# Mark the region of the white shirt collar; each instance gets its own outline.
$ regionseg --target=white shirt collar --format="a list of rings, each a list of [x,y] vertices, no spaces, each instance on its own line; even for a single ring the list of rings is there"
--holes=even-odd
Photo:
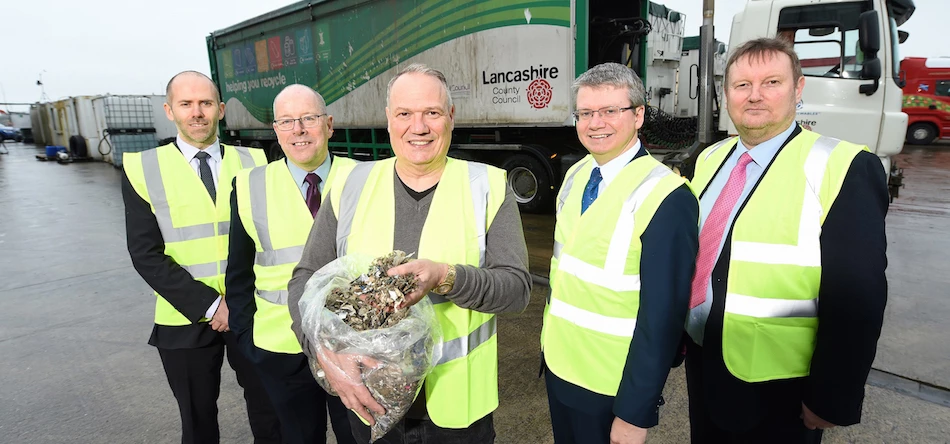
[[[185,142],[179,134],[176,141],[178,147],[185,158],[190,163],[194,159],[196,154],[201,150]],[[221,152],[220,143],[217,139],[203,151],[208,153],[214,161],[221,162]]]
[[[602,179],[600,190],[603,190],[639,152],[641,145],[638,138],[632,147],[615,158],[602,165],[597,165],[595,160],[595,166],[600,168]]]

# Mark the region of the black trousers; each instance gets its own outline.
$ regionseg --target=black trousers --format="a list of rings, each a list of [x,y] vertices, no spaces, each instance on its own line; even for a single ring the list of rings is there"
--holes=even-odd
[[[557,379],[550,370],[545,370],[544,375],[549,404],[554,441],[558,444],[610,443],[610,431],[615,417],[612,410],[614,398],[602,395],[591,393],[591,402],[582,408],[562,401],[559,397],[559,389],[568,382]]]
[[[250,362],[238,349],[233,332],[221,333],[223,340],[206,347],[190,349],[158,349],[170,387],[179,405],[182,425],[182,444],[199,444],[218,443],[220,438],[217,414],[217,400],[220,392],[221,370],[226,350],[229,364],[236,374],[238,383],[244,390],[249,422],[256,444],[281,444],[280,426],[277,416],[259,377]]]
[[[710,410],[723,407],[709,404],[703,384],[709,380],[703,377],[703,365],[702,348],[691,341],[687,341],[686,372],[689,403],[689,414],[691,438],[691,444],[821,444],[822,430],[808,430],[800,417],[801,409],[801,399],[791,394],[784,394],[767,399],[760,408],[764,411],[760,420],[751,429],[739,431],[727,430],[719,426],[710,415]]]
[[[436,426],[431,420],[406,418],[402,419],[388,433],[372,444],[494,444],[495,436],[493,417],[491,413],[464,429],[447,429]],[[364,425],[356,414],[351,411],[348,414],[352,430],[357,443],[365,444],[370,442],[371,430],[369,426]]]
[[[327,440],[327,431],[326,418],[329,410],[330,419],[338,444],[355,444],[347,414],[347,410],[339,397],[329,395],[313,378],[306,356],[301,353],[292,355],[269,352],[261,349],[256,349],[252,351],[259,360],[255,365],[280,420],[281,426],[281,434],[284,444],[325,444]]]

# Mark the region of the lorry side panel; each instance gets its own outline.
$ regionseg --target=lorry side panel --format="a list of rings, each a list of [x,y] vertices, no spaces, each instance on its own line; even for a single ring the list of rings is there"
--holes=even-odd
[[[562,126],[570,124],[570,83],[573,79],[572,65],[571,0],[507,2],[502,0],[385,1],[359,2],[326,1],[251,24],[247,28],[223,30],[209,37],[216,79],[227,107],[225,130],[270,129],[273,97],[286,85],[298,82],[312,87],[324,96],[337,128],[380,128],[386,125],[384,109],[388,82],[398,69],[412,62],[422,62],[445,73],[456,106],[456,127],[502,126]]]

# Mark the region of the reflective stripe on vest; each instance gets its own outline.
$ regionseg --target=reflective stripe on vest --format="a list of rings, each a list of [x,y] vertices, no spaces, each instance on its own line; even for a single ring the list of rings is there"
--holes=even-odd
[[[489,320],[484,323],[469,334],[443,343],[442,350],[442,355],[437,365],[444,364],[451,361],[465,357],[481,345],[496,335],[497,331],[496,317],[492,316]]]
[[[739,261],[778,265],[796,265],[806,267],[821,267],[821,253],[820,242],[822,207],[819,193],[832,150],[838,145],[839,141],[830,137],[820,136],[811,147],[805,161],[804,170],[806,184],[798,231],[798,241],[796,245],[775,244],[741,241],[733,241],[730,261]],[[731,292],[725,307],[726,312],[757,317],[817,317],[817,300],[780,299],[751,297],[738,294],[731,300]]]
[[[172,220],[171,211],[168,202],[164,183],[162,179],[161,168],[158,158],[158,149],[154,149],[141,152],[141,159],[145,180],[145,184],[156,219],[163,237],[164,242],[181,242],[216,236],[215,223],[208,223],[182,227],[175,227]]]
[[[615,396],[619,387],[631,341],[635,334],[640,296],[640,276],[641,252],[640,237],[651,221],[657,209],[670,193],[686,182],[649,155],[632,160],[607,187],[582,216],[580,212],[584,183],[566,179],[562,187],[555,231],[555,250],[552,259],[551,285],[552,291],[545,309],[541,342],[548,368],[561,379],[590,391],[607,396]],[[594,168],[589,156],[566,176],[582,177]]]
[[[622,318],[606,316],[576,307],[558,299],[551,299],[548,311],[549,315],[565,319],[581,327],[591,330],[611,335],[632,338],[634,334],[636,323],[636,318]]]
[[[495,316],[462,308],[441,296],[430,292],[429,296],[443,332],[442,356],[426,380],[425,391],[428,413],[434,424],[444,428],[465,428],[497,408],[497,322]],[[449,158],[437,187],[432,194],[429,213],[421,231],[417,257],[445,263],[478,266],[485,264],[485,236],[494,217],[504,200],[506,185],[503,170],[486,165]],[[348,176],[335,182],[332,200],[338,222],[336,239],[338,256],[358,253],[376,256],[388,253],[394,246],[395,209],[394,200],[397,186],[394,169],[396,158],[357,165]],[[454,224],[444,224],[443,215],[452,215]]]
[[[469,161],[468,165],[475,217],[475,227],[479,245],[479,267],[484,265],[486,242],[486,211],[490,187],[487,171],[487,165]],[[357,202],[359,197],[374,166],[374,162],[366,162],[355,166],[348,176],[340,198],[341,202]],[[356,210],[356,205],[340,205],[338,211],[337,251],[339,256],[345,255],[347,251],[347,239],[351,233],[352,223]]]
[[[219,174],[219,199],[208,207],[199,189],[205,191],[196,177],[183,178],[178,176],[192,172],[192,166],[172,143],[164,146],[138,153],[130,153],[127,159],[126,173],[136,192],[149,203],[153,211],[165,244],[165,254],[170,256],[195,279],[224,294],[224,273],[227,267],[227,240],[230,224],[229,198],[232,178],[240,169],[254,166],[256,162],[265,163],[263,152],[252,153],[248,148],[221,145],[225,153],[237,153],[222,158]],[[155,323],[162,325],[186,325],[191,323],[157,292]],[[183,187],[193,187],[197,193],[183,197]],[[196,218],[213,221],[183,225],[182,219],[194,222]],[[176,200],[170,204],[168,186]],[[173,217],[173,205],[177,214]]]
[[[649,174],[625,201],[621,210],[622,217],[618,220],[608,248],[607,257],[604,268],[584,262],[568,254],[561,252],[561,248],[557,248],[554,255],[559,261],[558,270],[571,274],[584,281],[604,287],[613,291],[638,291],[640,287],[640,275],[624,275],[623,270],[633,234],[634,216],[635,211],[652,192],[661,179],[673,172],[666,167],[661,165],[652,169]],[[569,193],[571,184],[565,184]]]
[[[781,149],[740,209],[732,226],[722,332],[722,354],[725,365],[736,378],[751,383],[808,376],[815,345],[818,323],[818,294],[821,278],[821,226],[827,211],[832,207],[854,156],[867,148],[823,136],[803,129]],[[702,156],[694,180],[695,190],[704,190],[729,156],[728,152],[719,151]],[[723,146],[736,146],[734,138],[724,142]]]
[[[275,161],[265,167],[256,168],[236,177],[238,210],[243,227],[255,245],[254,275],[255,279],[255,307],[252,337],[254,346],[273,353],[292,354],[301,354],[301,347],[291,328],[292,322],[287,304],[289,297],[287,286],[294,268],[302,256],[305,244],[313,225],[313,218],[300,192],[300,184],[295,182],[286,161]],[[356,163],[351,159],[330,156],[331,166],[321,194],[325,197],[340,170],[349,168]]]

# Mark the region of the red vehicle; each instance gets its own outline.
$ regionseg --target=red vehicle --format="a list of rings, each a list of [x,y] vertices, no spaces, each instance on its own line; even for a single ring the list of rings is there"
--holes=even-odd
[[[903,89],[903,104],[902,111],[909,116],[906,141],[911,144],[929,144],[937,139],[950,137],[950,58],[935,58],[909,57],[901,61],[901,70],[906,83]]]

